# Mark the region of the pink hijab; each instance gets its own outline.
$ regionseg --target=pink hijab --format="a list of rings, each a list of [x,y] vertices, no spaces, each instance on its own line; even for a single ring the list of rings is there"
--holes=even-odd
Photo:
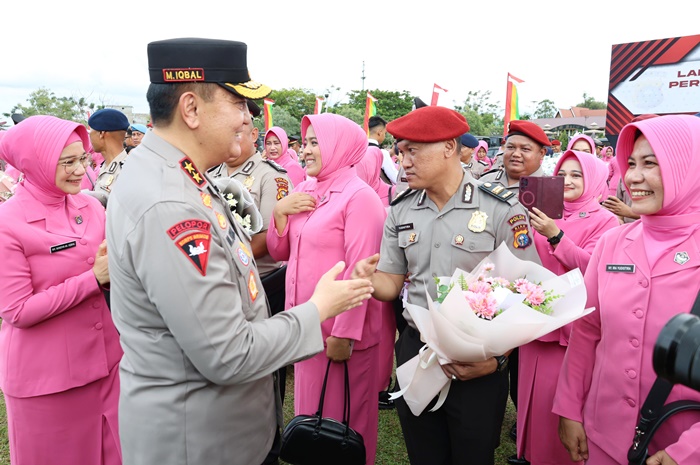
[[[48,227],[57,232],[63,231],[72,232],[70,219],[74,217],[78,208],[85,205],[85,201],[77,196],[67,194],[57,187],[55,183],[57,165],[62,151],[69,144],[78,141],[82,142],[83,147],[86,152],[90,145],[87,130],[83,125],[51,116],[40,115],[27,118],[21,124],[11,127],[0,143],[0,156],[14,166],[24,174],[24,180],[18,185],[15,197],[20,198],[29,195],[40,202],[48,211],[46,219]]]
[[[477,146],[474,150],[473,158],[472,162],[476,162],[480,161],[477,157],[478,152],[482,147],[485,151],[487,155],[488,153],[488,145],[485,141],[481,140],[480,140]],[[489,164],[489,168],[493,165],[493,160],[486,156],[484,160],[483,159],[484,162]]]
[[[572,149],[573,145],[579,140],[582,139],[586,141],[589,145],[591,150],[591,154],[595,155],[596,151],[595,150],[595,143],[593,139],[589,136],[584,134],[577,134],[568,141],[567,147],[567,151]]]
[[[662,208],[653,215],[641,215],[642,231],[649,264],[652,268],[658,258],[684,241],[700,228],[700,198],[697,194],[700,190],[700,178],[697,174],[700,170],[700,118],[689,115],[668,115],[630,123],[623,128],[618,139],[616,157],[621,177],[624,178],[628,169],[628,162],[639,130],[647,139],[659,163],[664,191]]]
[[[389,205],[390,186],[382,180],[380,176],[383,160],[383,153],[378,147],[372,146],[367,146],[365,156],[357,163],[356,167],[357,175],[375,191],[379,196],[382,202],[385,207]]]
[[[599,196],[605,196],[608,189],[607,185],[608,169],[607,165],[594,155],[579,151],[567,150],[559,159],[556,164],[553,172],[556,176],[563,163],[570,158],[575,158],[581,165],[584,185],[582,194],[578,199],[564,202],[564,219],[581,212],[591,212],[599,210],[602,208],[599,203]]]
[[[322,167],[316,178],[317,182],[316,189],[321,195],[325,193],[334,180],[360,162],[367,150],[367,136],[360,126],[347,118],[336,114],[328,113],[324,113],[316,115],[307,115],[302,118],[301,127],[302,137],[305,141],[308,126],[313,126],[318,140],[322,162]]]
[[[270,128],[265,135],[264,140],[266,141],[271,134],[277,136],[282,146],[281,155],[274,161],[286,169],[288,175],[294,186],[296,186],[305,180],[306,176],[304,171],[295,157],[290,152],[294,153],[294,151],[288,148],[288,137],[286,131],[280,127],[274,127]]]

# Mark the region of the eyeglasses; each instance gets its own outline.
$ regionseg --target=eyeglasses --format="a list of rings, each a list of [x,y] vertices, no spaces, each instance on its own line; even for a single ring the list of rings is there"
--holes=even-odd
[[[89,158],[88,154],[84,154],[79,158],[71,159],[64,161],[58,163],[64,167],[65,173],[69,175],[74,173],[78,168],[80,166],[86,168],[90,162],[90,158]]]

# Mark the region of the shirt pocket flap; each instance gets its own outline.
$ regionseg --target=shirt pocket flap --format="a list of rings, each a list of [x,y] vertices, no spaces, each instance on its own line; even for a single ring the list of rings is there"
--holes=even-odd
[[[418,243],[420,235],[420,232],[410,231],[402,231],[398,233],[398,244],[400,248],[406,248],[414,244]]]

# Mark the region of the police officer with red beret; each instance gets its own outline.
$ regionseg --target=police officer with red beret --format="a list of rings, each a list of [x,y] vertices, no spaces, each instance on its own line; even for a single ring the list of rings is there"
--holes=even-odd
[[[426,290],[434,301],[437,297],[433,276],[451,276],[456,268],[471,270],[504,241],[514,254],[525,260],[539,261],[532,239],[526,211],[513,193],[499,184],[490,189],[463,169],[460,160],[461,136],[470,130],[464,115],[443,107],[429,106],[418,109],[388,124],[387,131],[400,141],[398,146],[403,154],[402,166],[410,189],[393,200],[385,225],[380,254],[359,262],[354,271],[355,276],[372,278],[375,299],[390,301],[397,297],[408,274],[407,302],[427,308]],[[411,465],[460,464],[494,464],[494,452],[498,445],[508,392],[507,359],[504,355],[475,363],[456,361],[442,366],[445,375],[452,383],[447,399],[439,410],[430,412],[435,400],[416,416],[401,397],[395,401]],[[396,344],[397,363],[401,365],[417,355],[423,345],[420,334],[408,313],[403,312],[409,324],[402,332]]]

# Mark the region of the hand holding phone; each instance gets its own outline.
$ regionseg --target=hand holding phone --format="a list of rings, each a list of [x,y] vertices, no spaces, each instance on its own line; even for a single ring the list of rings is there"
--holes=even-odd
[[[561,219],[563,215],[564,189],[564,176],[545,176],[541,177],[525,176],[520,178],[519,190],[519,202],[530,211],[535,207],[552,219]]]

